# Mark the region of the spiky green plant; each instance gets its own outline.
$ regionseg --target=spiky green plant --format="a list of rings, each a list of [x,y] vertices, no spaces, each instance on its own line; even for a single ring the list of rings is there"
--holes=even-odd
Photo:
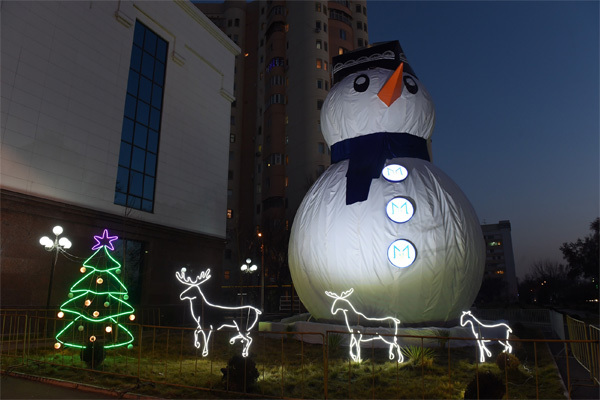
[[[402,354],[408,359],[404,361],[406,361],[415,367],[431,367],[433,364],[433,360],[435,353],[433,349],[431,348],[419,346],[408,346],[402,348]]]

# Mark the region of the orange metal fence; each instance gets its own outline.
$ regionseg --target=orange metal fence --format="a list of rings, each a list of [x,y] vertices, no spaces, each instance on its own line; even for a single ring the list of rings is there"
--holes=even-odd
[[[130,350],[123,348],[107,350],[105,360],[93,369],[80,358],[80,350],[66,349],[54,350],[55,336],[68,322],[36,313],[22,314],[1,310],[0,315],[0,351],[3,372],[8,370],[72,380],[80,373],[123,379],[120,391],[142,392],[149,395],[163,396],[167,393],[174,397],[194,396],[194,391],[224,392],[227,397],[252,396],[268,398],[463,398],[471,385],[473,399],[486,397],[491,386],[490,379],[493,374],[505,398],[558,398],[571,396],[557,380],[556,365],[547,343],[560,343],[565,347],[564,356],[568,364],[569,352],[586,354],[597,381],[598,351],[598,329],[593,330],[592,338],[572,340],[511,339],[514,354],[521,360],[518,364],[510,357],[498,357],[502,346],[494,346],[494,359],[480,364],[478,349],[473,338],[437,336],[397,335],[398,341],[403,344],[404,363],[389,361],[389,349],[377,347],[373,341],[362,345],[363,362],[352,361],[348,355],[349,331],[307,332],[254,332],[250,355],[235,365],[236,355],[240,355],[240,345],[229,345],[232,332],[214,330],[208,355],[204,357],[194,345],[195,328],[132,324],[128,326],[135,337],[134,347]],[[571,388],[570,377],[566,376],[566,387]],[[587,345],[591,350],[587,353],[583,350]],[[236,367],[244,372],[236,375]]]

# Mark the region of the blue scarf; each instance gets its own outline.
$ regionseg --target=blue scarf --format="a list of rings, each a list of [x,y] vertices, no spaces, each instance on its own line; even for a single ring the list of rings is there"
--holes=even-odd
[[[404,157],[417,158],[430,161],[426,140],[422,138],[406,133],[379,132],[344,140],[335,144],[331,148],[331,164],[344,160],[349,158],[349,163],[347,172],[346,205],[367,200],[371,181],[379,177],[387,159]]]

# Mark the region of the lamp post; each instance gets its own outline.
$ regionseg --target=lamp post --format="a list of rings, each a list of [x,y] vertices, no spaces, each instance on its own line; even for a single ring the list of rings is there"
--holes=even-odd
[[[63,233],[63,228],[60,226],[55,226],[52,230],[55,236],[54,240],[50,239],[47,235],[39,239],[39,243],[44,246],[47,251],[55,251],[55,255],[53,259],[51,270],[48,290],[47,305],[47,309],[50,307],[51,293],[53,281],[53,277],[56,264],[58,257],[59,252],[64,252],[65,249],[69,249],[72,245],[69,239],[63,236],[59,240],[59,236]]]
[[[251,259],[247,257],[246,261],[247,262],[240,267],[241,272],[243,275],[247,274],[251,274],[257,270],[258,269],[257,265],[253,264]],[[243,286],[242,284],[240,290],[241,304],[243,307],[243,297],[245,294],[243,291]],[[243,324],[243,310],[241,310],[241,324]],[[242,278],[242,283],[243,285],[244,281]]]
[[[261,269],[261,311],[264,312],[265,310],[264,306],[265,288],[265,274],[264,253],[264,240],[263,236],[261,232],[258,232],[257,235],[259,237],[261,245],[260,247],[261,253],[261,264],[262,268]]]

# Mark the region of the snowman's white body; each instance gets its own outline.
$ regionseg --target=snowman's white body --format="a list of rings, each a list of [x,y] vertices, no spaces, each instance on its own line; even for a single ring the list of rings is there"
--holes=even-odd
[[[331,302],[324,291],[340,293],[353,287],[352,304],[365,315],[376,317],[395,316],[405,325],[448,321],[459,317],[461,312],[470,307],[479,289],[483,273],[485,250],[480,226],[474,210],[460,188],[445,174],[430,162],[417,158],[404,157],[386,160],[386,165],[397,164],[406,168],[407,178],[397,182],[390,181],[381,176],[371,181],[367,200],[346,205],[346,176],[349,160],[344,160],[331,165],[309,190],[297,212],[292,228],[289,249],[289,263],[294,285],[304,305],[316,319],[336,319],[330,312]],[[372,88],[363,93],[353,93],[348,82],[358,79],[356,73],[348,76],[332,89],[323,107],[322,120],[324,135],[330,145],[345,139],[360,136],[360,132],[406,132],[427,139],[433,128],[433,106],[427,92],[422,87],[420,99],[412,98],[403,88],[402,97],[387,109],[380,109],[376,94],[392,71],[375,69],[367,71]],[[409,241],[417,252],[412,263],[403,269],[394,265],[387,254],[391,246],[398,238]],[[409,199],[414,207],[412,217],[406,222],[393,222],[386,211],[387,202],[399,196]],[[374,109],[368,110],[369,103],[375,103]],[[360,121],[351,121],[349,116],[355,116]],[[363,97],[358,99],[351,98],[348,105],[348,96]]]

